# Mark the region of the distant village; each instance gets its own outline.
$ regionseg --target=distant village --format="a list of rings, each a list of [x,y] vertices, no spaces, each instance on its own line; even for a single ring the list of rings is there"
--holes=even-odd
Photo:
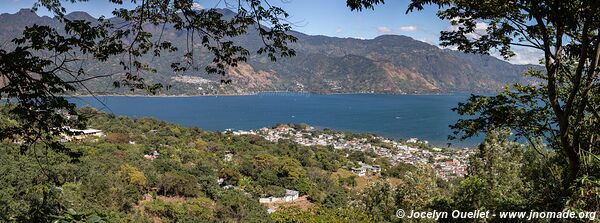
[[[473,153],[468,149],[444,149],[430,146],[428,142],[413,138],[403,141],[393,140],[378,136],[370,135],[349,135],[345,133],[319,130],[307,125],[291,125],[281,124],[271,128],[263,128],[256,130],[245,131],[241,130],[236,131],[228,130],[224,132],[236,135],[258,135],[269,141],[276,142],[280,140],[290,140],[303,146],[326,146],[335,149],[344,149],[374,153],[381,157],[389,158],[391,164],[407,163],[414,165],[428,165],[434,169],[437,177],[445,180],[465,176],[468,158]],[[106,136],[102,130],[94,129],[77,129],[64,126],[61,132],[61,140],[65,142],[78,141],[91,139],[95,141]],[[298,191],[286,189],[285,194],[279,197],[259,197],[259,202],[267,207],[267,213],[274,213],[278,205],[293,202],[305,202],[306,197],[300,197]],[[346,168],[358,177],[380,174],[383,169],[379,166],[359,162],[358,165]],[[155,150],[143,156],[150,161],[160,157],[159,152]],[[226,189],[233,188],[233,185],[225,185],[224,178],[220,178],[216,181]],[[224,160],[230,162],[233,155],[229,153],[225,155]],[[67,116],[68,119],[77,119],[77,116]],[[136,144],[130,140],[129,144]]]
[[[472,150],[467,148],[459,149],[445,149],[429,146],[427,141],[423,141],[413,138],[403,141],[393,140],[378,136],[373,136],[374,140],[380,143],[375,144],[368,141],[374,141],[364,137],[346,137],[345,133],[335,132],[327,133],[323,131],[318,131],[314,127],[306,126],[302,128],[294,128],[289,125],[279,125],[273,128],[262,128],[258,130],[253,130],[247,131],[241,130],[233,131],[229,130],[232,134],[239,135],[244,135],[249,134],[261,136],[270,141],[275,142],[281,139],[290,140],[301,145],[310,146],[331,146],[336,149],[346,149],[367,152],[372,152],[382,157],[387,157],[392,164],[405,163],[416,165],[421,164],[431,166],[435,171],[437,176],[446,180],[457,177],[465,176],[468,163],[468,157],[472,154]],[[375,174],[381,171],[380,166],[372,166],[360,163],[360,167],[349,169],[358,176],[364,176],[367,174]]]
[[[301,145],[308,146],[330,146],[336,149],[344,149],[374,153],[379,156],[389,158],[391,164],[406,163],[414,165],[429,165],[434,169],[437,176],[446,180],[453,178],[465,176],[469,157],[473,151],[467,148],[459,149],[444,149],[430,146],[427,141],[422,141],[416,138],[412,138],[405,141],[391,140],[380,136],[360,136],[347,137],[346,133],[338,132],[317,130],[313,127],[306,125],[293,125],[281,124],[271,128],[264,128],[249,131],[239,130],[235,131],[227,130],[224,132],[230,132],[235,135],[257,135],[262,137],[269,141],[276,142],[280,140],[290,140]],[[93,136],[94,140],[106,136],[102,130],[92,129],[76,129],[65,126],[61,138],[62,142],[71,141],[78,141]],[[349,170],[358,176],[364,176],[368,174],[377,174],[382,171],[379,166],[360,163],[358,167],[350,167]],[[160,155],[155,150],[152,154],[147,154],[144,158],[152,160]],[[67,116],[68,119],[77,119],[77,117]]]

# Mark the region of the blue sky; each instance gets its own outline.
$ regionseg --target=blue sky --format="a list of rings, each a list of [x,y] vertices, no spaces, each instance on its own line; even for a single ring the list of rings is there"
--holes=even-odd
[[[346,7],[345,0],[269,0],[271,4],[284,8],[290,15],[289,21],[294,25],[294,29],[307,34],[371,39],[384,34],[394,34],[410,36],[415,39],[437,45],[440,31],[450,29],[449,22],[441,20],[436,16],[437,7],[430,7],[422,11],[405,14],[409,0],[388,0],[385,5],[376,6],[375,10],[365,10],[361,12],[352,12]],[[90,0],[86,2],[73,4],[69,3],[64,4],[68,12],[77,11],[85,11],[96,17],[103,15],[111,18],[111,13],[116,5],[108,3],[108,0]],[[14,13],[23,8],[30,8],[36,0],[1,0],[0,13]],[[525,49],[516,49],[517,56],[508,61],[514,63],[535,63],[538,53]],[[210,8],[215,7],[224,8],[226,0],[197,0],[198,6],[204,8]],[[52,15],[41,8],[37,13],[41,15]],[[238,1],[229,0],[230,3]]]

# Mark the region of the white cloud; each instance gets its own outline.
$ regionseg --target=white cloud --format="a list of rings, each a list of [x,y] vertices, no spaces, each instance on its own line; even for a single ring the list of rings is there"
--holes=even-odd
[[[481,22],[477,22],[474,31],[474,33],[472,33],[472,37],[474,38],[478,38],[482,35],[486,34],[486,31],[489,26],[487,23]]]
[[[515,54],[516,55],[505,61],[507,61],[514,64],[534,64],[539,65],[540,59],[544,58],[543,57],[543,52],[539,50],[527,47],[512,47],[513,50]],[[491,54],[496,57],[505,60],[497,53]]]
[[[204,9],[204,6],[196,2],[193,3],[191,8],[195,10],[200,10]]]
[[[486,31],[489,26],[490,25],[484,22],[477,22],[475,25],[474,32],[466,34],[464,35],[467,37],[471,39],[479,39],[481,36],[486,34]],[[447,27],[447,31],[458,31],[460,26],[461,25],[452,25],[452,24]]]
[[[476,23],[476,25],[475,30],[478,31],[484,31],[490,26],[486,23],[483,22],[480,22]]]
[[[513,46],[512,49],[515,54],[514,56],[508,59],[503,58],[498,51],[494,51],[490,52],[491,55],[502,60],[504,60],[513,64],[534,64],[538,65],[541,58],[543,58],[543,52],[532,48],[525,47]],[[465,34],[469,39],[474,40],[479,39],[483,35],[487,34],[488,24],[484,22],[477,22],[473,33]],[[447,27],[447,31],[457,31],[460,26],[458,25],[450,25]],[[457,50],[457,46],[452,46],[448,47],[444,47],[444,48],[453,50]]]
[[[340,27],[339,27],[335,30],[336,33],[340,33],[344,30]]]
[[[513,64],[532,64],[539,65],[540,59],[543,58],[543,52],[533,48],[517,46],[513,46],[512,49],[515,54],[514,56],[507,59],[504,59],[497,50],[491,50],[490,55]],[[465,35],[472,40],[475,40],[479,38],[483,35],[487,34],[488,24],[484,22],[477,22],[473,32]],[[460,25],[449,25],[446,30],[449,31],[456,31],[459,29]],[[440,47],[442,48],[454,50],[458,50],[458,46],[450,46],[446,47]]]
[[[408,25],[410,26],[402,26],[400,27],[400,31],[405,32],[412,32],[417,30],[417,27],[412,25]]]
[[[381,26],[382,27],[378,27],[377,29],[379,33],[390,33],[391,31],[391,29],[389,27]]]

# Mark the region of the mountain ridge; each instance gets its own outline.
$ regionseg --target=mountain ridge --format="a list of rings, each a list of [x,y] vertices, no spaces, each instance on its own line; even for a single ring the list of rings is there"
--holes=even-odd
[[[248,61],[230,69],[226,78],[232,79],[232,84],[224,85],[220,84],[221,76],[189,71],[175,75],[169,68],[170,63],[180,61],[180,55],[174,54],[161,56],[152,62],[157,68],[158,73],[145,75],[145,79],[151,82],[157,82],[173,86],[166,94],[204,95],[209,94],[244,94],[265,91],[293,91],[323,93],[386,93],[397,94],[420,93],[479,92],[494,91],[509,83],[524,83],[533,81],[521,75],[529,68],[537,65],[515,65],[488,55],[467,54],[438,47],[406,36],[398,35],[382,35],[372,39],[343,38],[320,35],[310,35],[295,31],[290,32],[299,40],[289,45],[296,50],[296,56],[291,58],[280,58],[277,62],[272,62],[262,55],[250,55]],[[34,24],[47,25],[59,28],[61,24],[54,18],[39,16],[30,10],[23,9],[14,14],[0,14],[0,41],[6,42],[18,36],[25,26]],[[88,84],[94,93],[127,93],[127,89],[111,89],[111,83],[121,77],[117,75],[108,78],[95,80]],[[255,30],[249,30],[248,34],[235,38],[236,42],[252,51],[260,44]],[[164,37],[180,48],[186,43],[182,32],[168,26],[164,31]],[[99,73],[119,73],[119,68],[112,63],[92,63],[87,69]],[[88,13],[78,11],[66,15],[73,19],[93,20]],[[199,67],[206,65],[212,57],[200,49]],[[151,25],[145,28],[155,34],[160,31]],[[220,9],[225,16],[232,16],[233,12],[226,9]]]

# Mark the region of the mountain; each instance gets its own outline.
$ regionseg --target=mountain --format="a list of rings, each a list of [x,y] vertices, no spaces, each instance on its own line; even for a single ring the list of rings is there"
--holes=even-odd
[[[531,65],[514,65],[491,56],[468,54],[440,48],[405,36],[393,35],[383,35],[373,39],[343,38],[307,35],[299,32],[292,32],[299,40],[291,46],[296,50],[297,56],[272,62],[262,55],[254,55],[248,58],[248,62],[231,69],[227,78],[232,79],[232,84],[220,85],[221,76],[205,74],[202,69],[174,75],[170,68],[170,64],[181,60],[181,51],[177,54],[165,54],[158,58],[147,58],[159,71],[155,74],[144,75],[145,80],[174,86],[166,94],[239,94],[266,91],[294,91],[328,93],[364,92],[385,93],[483,92],[496,90],[508,83],[524,82],[531,81],[521,76]],[[36,24],[58,27],[62,26],[56,19],[45,16],[40,17],[26,8],[14,14],[0,14],[0,41],[5,42],[18,36],[25,26]],[[120,77],[116,75],[110,78],[98,79],[88,84],[93,91],[107,93],[123,93],[127,89],[113,89],[111,83]],[[89,72],[101,74],[121,72],[116,59],[105,63],[88,63],[86,67]],[[185,48],[186,38],[185,32],[168,27],[163,32],[163,39],[171,41],[181,49]],[[237,42],[249,49],[256,49],[261,43],[254,31],[250,31],[247,35],[235,38]],[[93,20],[94,18],[84,12],[73,12],[67,16],[73,19]],[[209,54],[203,53],[199,62],[199,67],[206,65],[211,59]],[[149,24],[144,28],[158,36],[162,29]],[[223,9],[222,13],[227,16],[231,16],[233,12]]]

